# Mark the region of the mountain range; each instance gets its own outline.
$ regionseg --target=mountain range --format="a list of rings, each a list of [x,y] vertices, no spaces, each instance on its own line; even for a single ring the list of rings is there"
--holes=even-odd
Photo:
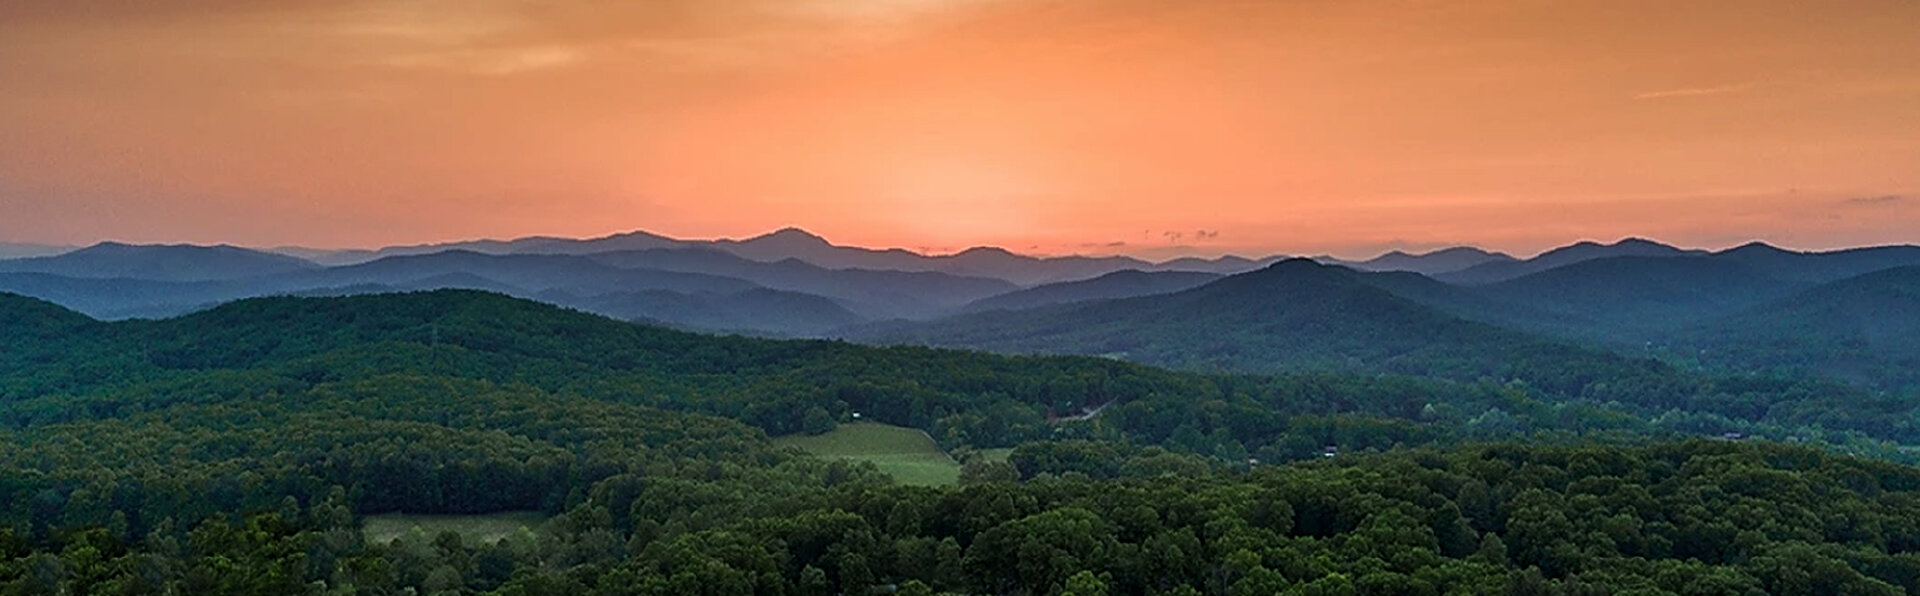
[[[1920,247],[1892,245],[1810,254],[1755,243],[1717,252],[1683,249],[1641,239],[1573,244],[1526,259],[1470,248],[1390,253],[1364,261],[1224,257],[1153,263],[1125,257],[1031,257],[989,247],[943,256],[839,246],[795,228],[743,240],[689,241],[640,232],[584,240],[546,237],[385,248],[375,251],[263,251],[230,246],[100,244],[55,255],[0,259],[0,290],[42,298],[100,319],[169,317],[253,296],[362,294],[454,288],[496,292],[619,318],[700,331],[935,345],[1005,351],[1102,355],[1178,367],[1246,372],[1316,369],[1480,375],[1526,360],[1516,349],[1663,358],[1681,365],[1751,372],[1784,369],[1814,370],[1868,383],[1908,383],[1907,377],[1887,372],[1920,349],[1898,338],[1920,316],[1900,283],[1920,262]]]
[[[1366,272],[1298,259],[1172,292],[1144,292],[1128,298],[1054,302],[1020,310],[985,310],[932,321],[871,324],[842,332],[850,339],[883,344],[902,343],[1008,352],[1100,355],[1177,368],[1254,373],[1294,370],[1371,371],[1475,378],[1551,360],[1588,362],[1599,368],[1625,366],[1600,354],[1665,360],[1683,366],[1754,373],[1817,374],[1893,389],[1920,385],[1920,333],[1920,261],[1899,258],[1917,251],[1885,249],[1846,254],[1786,252],[1763,270],[1748,263],[1749,249],[1717,253],[1657,251],[1667,257],[1644,256],[1644,247],[1630,245],[1623,256],[1564,259],[1567,264],[1499,282],[1478,285],[1454,284],[1410,272]],[[1864,269],[1869,255],[1873,264],[1912,263],[1824,283],[1809,282]],[[1021,293],[1045,295],[1050,285]]]
[[[1319,261],[1365,271],[1407,271],[1430,276],[1454,272],[1482,265],[1513,262],[1518,259],[1504,253],[1492,252],[1473,247],[1452,247],[1416,254],[1395,250],[1365,261],[1346,261],[1330,257],[1317,257]]]
[[[107,242],[57,255],[0,260],[0,273],[43,273],[68,277],[101,279],[124,278],[177,282],[233,279],[317,269],[319,265],[302,259],[225,245],[211,246],[177,245],[132,245],[113,242]]]
[[[1286,370],[1381,371],[1427,374],[1442,372],[1471,377],[1499,370],[1519,350],[1542,350],[1545,342],[1516,331],[1453,316],[1363,281],[1364,272],[1293,258],[1253,272],[1226,277],[1192,289],[1166,294],[1065,304],[1017,311],[990,311],[924,323],[885,324],[855,331],[850,337],[877,343],[910,343],[1005,352],[1097,355],[1177,368],[1233,372],[1276,372]]]
[[[511,240],[487,240],[391,247],[374,250],[331,251],[288,247],[272,250],[327,265],[353,264],[393,256],[418,255],[457,250],[499,255],[512,254],[588,255],[660,249],[711,249],[755,261],[772,262],[795,259],[827,269],[851,269],[946,273],[960,276],[997,278],[1023,286],[1088,278],[1127,269],[1199,271],[1234,273],[1253,269],[1273,259],[1256,260],[1230,256],[1213,259],[1184,258],[1159,264],[1129,257],[1039,257],[1019,255],[998,247],[977,247],[949,255],[927,255],[901,249],[876,249],[835,245],[821,237],[797,228],[787,228],[747,239],[683,240],[638,231],[588,239],[533,237]]]
[[[69,246],[23,243],[14,243],[0,242],[0,259],[8,259],[25,258],[57,255],[75,250],[77,247]]]

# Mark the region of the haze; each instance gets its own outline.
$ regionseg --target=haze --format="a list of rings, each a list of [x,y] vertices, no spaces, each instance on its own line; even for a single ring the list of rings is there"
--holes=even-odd
[[[1218,254],[1228,252],[1352,255],[1463,242],[1524,254],[1577,239],[1641,235],[1693,246],[1725,246],[1757,238],[1801,249],[1912,241],[1920,209],[1920,4],[1907,0],[1664,2],[1629,0],[1215,0],[852,0],[446,1],[27,0],[0,4],[0,241],[82,244],[104,239],[341,247],[540,234],[590,236],[638,228],[685,237],[743,236],[796,224],[845,244],[943,250],[988,243],[1038,253]]]

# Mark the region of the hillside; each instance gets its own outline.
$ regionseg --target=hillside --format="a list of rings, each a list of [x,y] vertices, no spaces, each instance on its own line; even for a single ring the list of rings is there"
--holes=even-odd
[[[1567,335],[1636,344],[1663,339],[1678,329],[1804,290],[1808,285],[1771,277],[1745,265],[1703,256],[1676,257],[1613,257],[1593,259],[1475,288],[1475,292],[1495,303],[1559,315],[1580,323],[1554,330]]]
[[[830,299],[809,294],[761,288],[726,294],[708,293],[692,294],[659,290],[634,292],[618,292],[580,296],[559,292],[549,292],[538,295],[540,300],[611,317],[694,331],[792,337],[811,337],[868,320]]]
[[[997,310],[1019,310],[1043,306],[1173,293],[1189,289],[1220,279],[1221,275],[1203,272],[1175,271],[1156,271],[1150,272],[1128,269],[1085,280],[1054,283],[1006,293],[977,300],[965,306],[964,312],[981,312]]]
[[[31,343],[48,342],[85,330],[98,323],[93,319],[45,300],[16,294],[0,293],[0,346],[24,346]]]
[[[1298,258],[1173,294],[1030,309],[973,314],[928,323],[878,326],[854,332],[855,337],[877,343],[915,343],[1016,353],[1059,353],[1100,355],[1157,365],[1200,370],[1263,372],[1310,370],[1379,371],[1473,377],[1484,375],[1507,376],[1533,357],[1563,357],[1575,360],[1590,359],[1633,368],[1606,356],[1551,344],[1541,339],[1456,317],[1391,293],[1363,280],[1363,274]]]
[[[863,316],[870,318],[924,318],[946,313],[971,301],[1016,290],[1020,287],[999,278],[962,276],[932,271],[907,271],[863,269],[828,269],[793,256],[770,262],[752,260],[713,248],[692,248],[598,253],[587,257],[597,262],[618,267],[721,275],[746,280],[767,288],[805,293],[830,298],[853,307]]]
[[[1810,283],[1826,283],[1891,268],[1911,266],[1920,266],[1920,246],[1890,246],[1870,247],[1824,252],[1808,252],[1790,251],[1756,242],[1713,254],[1714,258],[1739,263],[1762,273],[1778,278]]]
[[[234,283],[213,281],[177,282],[119,278],[79,278],[40,273],[0,273],[0,291],[39,298],[99,319],[148,318],[175,316],[246,296]]]
[[[612,267],[580,257],[567,255],[492,255],[474,252],[451,251],[425,255],[389,257],[357,265],[324,269],[297,275],[265,280],[267,286],[322,287],[372,283],[398,285],[452,273],[464,273],[528,291],[564,290],[579,294],[650,290],[666,290],[682,292],[737,292],[759,287],[744,280],[715,275]]]
[[[1214,584],[1265,594],[1287,585],[1409,585],[1468,592],[1515,585],[1621,592],[1632,586],[1682,590],[1703,580],[1759,594],[1814,578],[1843,593],[1892,594],[1920,583],[1897,571],[1903,546],[1822,521],[1847,518],[1899,537],[1920,533],[1920,470],[1797,446],[1665,438],[1736,431],[1901,457],[1879,440],[1914,442],[1915,404],[1757,378],[1696,379],[1650,368],[1656,376],[1598,377],[1564,394],[1523,382],[1447,381],[1371,375],[1202,376],[1093,358],[996,356],[979,353],[699,335],[637,325],[479,291],[439,291],[350,297],[249,299],[171,320],[99,323],[35,299],[0,295],[0,567],[0,584],[21,592],[168,593],[466,592],[496,594],[596,593],[588,584],[658,593],[836,592],[897,585],[903,593],[1024,591],[1027,586],[1110,585],[1131,592]],[[954,488],[898,486],[870,466],[819,460],[767,438],[817,430],[854,416],[926,431],[949,452],[1013,446],[1004,461],[967,461]],[[493,543],[451,534],[369,542],[357,522],[381,514],[551,520]],[[1278,294],[1289,303],[1326,295],[1392,309],[1342,270],[1288,263],[1209,286],[1275,291],[1274,275],[1307,292]],[[1642,529],[1600,549],[1601,534],[1538,530],[1574,524]],[[1618,508],[1591,507],[1593,486],[1640,497]],[[1217,532],[1236,549],[1210,548],[1197,537]],[[1096,407],[1099,416],[1063,421],[1054,414]],[[1025,559],[1022,548],[1069,554]],[[1252,548],[1283,557],[1267,566]],[[1214,569],[1245,569],[1225,582]],[[1445,323],[1413,331],[1450,333]]]
[[[1833,375],[1903,390],[1920,389],[1920,267],[1903,267],[1880,271],[1824,285],[1702,324],[1683,334],[1677,344],[1694,352],[1685,355],[1716,366],[1746,370],[1785,369]]]

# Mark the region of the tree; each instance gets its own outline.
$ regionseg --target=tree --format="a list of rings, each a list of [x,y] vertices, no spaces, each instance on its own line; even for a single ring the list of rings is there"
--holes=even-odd
[[[1065,589],[1061,592],[1061,596],[1107,596],[1109,592],[1108,584],[1091,571],[1083,570],[1068,578],[1065,585]]]

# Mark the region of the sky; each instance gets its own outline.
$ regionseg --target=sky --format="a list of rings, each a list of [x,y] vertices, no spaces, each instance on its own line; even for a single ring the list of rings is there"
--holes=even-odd
[[[0,241],[81,244],[102,240],[356,247],[530,235],[593,236],[638,229],[684,238],[743,237],[796,225],[843,244],[945,251],[981,244],[1040,254],[1332,254],[1350,257],[1467,243],[1524,255],[1575,241],[1646,237],[1686,246],[1725,247],[1757,239],[1800,249],[1920,242],[1920,34],[1920,2],[1909,0],[145,0],[7,0],[0,3]]]

